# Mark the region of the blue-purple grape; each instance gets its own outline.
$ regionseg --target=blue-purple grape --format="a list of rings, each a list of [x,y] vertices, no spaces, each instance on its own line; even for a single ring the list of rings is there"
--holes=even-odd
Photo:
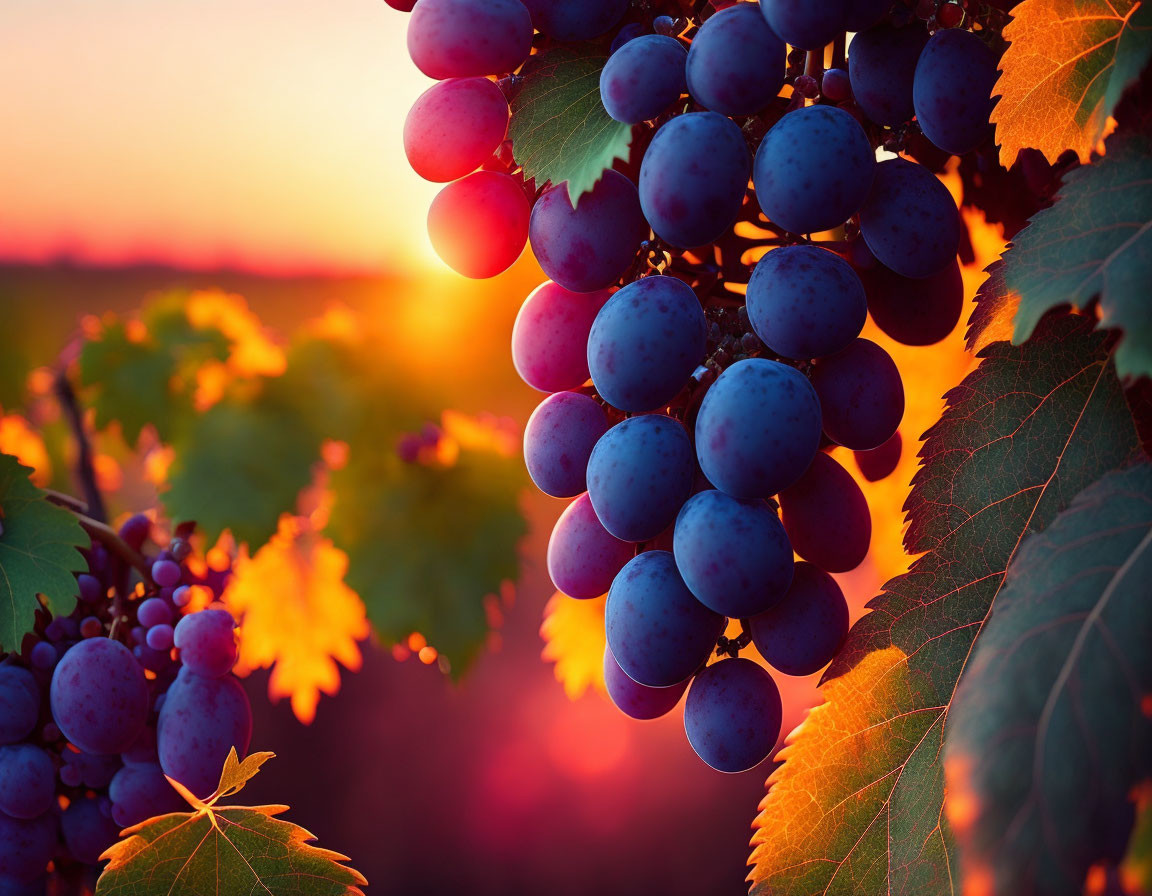
[[[235,664],[238,654],[238,648],[235,630],[235,620],[228,611],[219,609],[206,609],[199,612],[184,616],[175,627],[174,644],[180,651],[180,659],[185,669],[205,677],[218,678],[227,675]]]
[[[584,599],[599,597],[607,593],[615,576],[634,555],[634,545],[616,538],[605,529],[597,517],[588,495],[584,494],[574,500],[559,518],[552,531],[547,550],[547,564],[550,578],[557,589],[570,597]]]
[[[750,170],[749,155],[742,131],[729,119],[715,112],[697,112],[676,116],[658,129],[645,153],[640,169],[639,196],[644,215],[657,235],[674,246],[688,248],[707,244],[721,236],[736,220],[744,199]]]
[[[699,300],[693,290],[681,280],[668,276],[649,276],[628,284],[612,296],[597,315],[588,339],[588,366],[592,380],[601,397],[615,407],[628,412],[649,411],[665,405],[679,393],[704,357],[707,335],[707,323]]]
[[[652,414],[629,418],[614,426],[598,441],[589,460],[587,472],[588,493],[598,518],[609,533],[624,541],[641,542],[655,537],[672,524],[692,488],[694,473],[691,442],[682,424],[668,416]]]
[[[172,611],[167,602],[160,598],[148,598],[140,603],[137,610],[137,619],[140,625],[148,628],[161,624],[170,624],[172,620]]]
[[[106,591],[99,579],[94,576],[87,574],[81,574],[77,576],[77,582],[79,590],[79,597],[82,602],[89,603],[97,603],[103,600],[106,596]]]
[[[75,751],[66,748],[61,755],[63,763],[60,769],[60,778],[67,785],[73,787],[83,786],[90,789],[100,789],[107,786],[122,763],[116,754],[97,754]]]
[[[170,624],[165,623],[149,627],[146,636],[145,645],[152,650],[161,652],[170,650],[173,646],[174,634],[173,628]]]
[[[533,25],[528,9],[518,0],[419,0],[412,12],[407,31],[407,47],[413,62],[427,76],[436,79],[484,76],[514,71],[528,57],[531,48]]]
[[[27,881],[22,881],[12,877],[0,874],[0,896],[46,896],[47,890],[47,878],[43,876]]]
[[[794,483],[808,467],[819,446],[821,425],[821,407],[815,391],[804,375],[783,363],[753,357],[735,363],[721,374],[705,395],[696,422],[696,450],[702,472],[716,487],[737,498],[767,498]]]
[[[150,535],[152,523],[148,516],[144,514],[134,514],[126,519],[119,529],[119,535],[129,546],[138,551],[143,547],[144,543]]]
[[[474,77],[447,80],[432,86],[417,99],[408,114],[404,124],[403,139],[406,156],[413,170],[424,179],[435,182],[447,182],[460,178],[477,169],[493,155],[504,141],[509,121],[508,103],[499,87],[487,78]]]
[[[768,672],[758,664],[746,658],[737,657],[720,660],[701,671],[693,680],[685,703],[684,724],[689,743],[700,758],[716,771],[736,773],[752,769],[769,756],[779,736],[782,719],[782,704],[778,688]]]
[[[904,27],[883,23],[857,34],[851,43],[848,64],[853,96],[864,114],[879,125],[894,126],[907,122],[914,114],[913,97],[913,78],[920,53],[928,39],[927,31],[918,21]]]
[[[708,658],[725,626],[725,618],[701,604],[683,582],[671,552],[653,550],[639,554],[620,571],[611,587],[605,609],[605,626],[608,646],[623,671],[637,683],[650,687],[672,687],[688,679]]]
[[[804,234],[828,230],[839,226],[859,211],[868,196],[876,167],[874,151],[863,129],[853,116],[839,107],[817,105],[796,109],[784,115],[765,135],[756,153],[753,175],[756,197],[763,212],[770,220],[792,233]]]
[[[903,387],[899,372],[890,355],[881,347],[866,339],[857,339],[845,350],[815,362],[811,376],[821,406],[824,432],[836,443],[854,450],[869,450],[882,444],[896,431],[903,416],[905,404]]]
[[[820,91],[825,98],[833,102],[842,102],[852,98],[850,76],[845,70],[838,68],[830,68],[825,71],[821,80]]]
[[[556,392],[578,388],[589,378],[587,345],[589,332],[598,312],[611,295],[605,290],[589,293],[575,293],[551,281],[547,281],[531,292],[517,314],[512,333],[512,354],[514,366],[522,379],[531,387],[544,392]]]
[[[577,292],[590,292],[607,288],[616,282],[632,263],[648,231],[635,186],[627,177],[613,170],[607,170],[589,193],[580,197],[575,208],[570,200],[566,182],[548,189],[537,201],[531,212],[529,238],[535,257],[547,276],[565,288]]]
[[[178,563],[170,559],[160,559],[153,563],[151,569],[151,575],[156,584],[162,587],[173,587],[179,584],[182,578],[182,571]]]
[[[640,23],[634,22],[626,24],[622,27],[614,38],[609,50],[609,56],[613,55],[622,47],[627,43],[645,34],[645,27]]]
[[[961,155],[974,149],[988,137],[992,130],[989,119],[993,104],[991,97],[998,76],[996,56],[976,34],[962,29],[941,29],[930,38],[919,57],[915,70],[913,92],[916,117],[922,131],[929,141],[945,152]]]
[[[820,50],[839,34],[844,32],[848,15],[849,0],[766,0],[761,0],[760,7],[765,19],[774,32],[784,41],[793,46],[807,50]]]
[[[847,604],[840,588],[831,575],[806,562],[798,562],[790,589],[784,599],[774,607],[750,620],[750,631],[757,650],[772,667],[787,675],[808,675],[817,672],[833,659],[847,637],[849,616]]]
[[[699,601],[713,611],[730,618],[744,618],[763,611],[783,597],[792,578],[793,551],[779,518],[761,499],[740,500],[717,490],[705,490],[691,497],[682,508],[675,524],[674,555],[678,569],[686,585]]]
[[[639,684],[629,677],[621,668],[607,646],[604,653],[603,667],[605,684],[609,696],[615,706],[626,715],[636,720],[651,720],[665,715],[676,706],[687,687],[688,680],[669,687],[655,688]]]
[[[113,819],[102,811],[99,798],[91,796],[81,796],[70,803],[61,816],[60,825],[64,840],[70,855],[79,862],[94,865],[98,863],[102,854],[118,840],[120,829]]]
[[[50,689],[50,699],[53,717],[65,737],[83,751],[91,753],[118,753],[131,746],[145,725],[149,708],[148,688],[142,669],[126,646],[108,638],[98,637],[79,642],[68,651],[55,667]]]
[[[55,795],[56,767],[47,751],[33,744],[17,744],[0,747],[0,811],[14,818],[31,819],[43,814],[53,806]]]
[[[601,72],[600,81],[601,100],[610,117],[625,124],[635,124],[655,118],[679,98],[686,88],[685,73],[686,52],[682,44],[673,38],[659,35],[642,35],[630,40],[611,55]]]
[[[572,497],[586,491],[586,467],[593,448],[609,426],[602,406],[589,396],[572,392],[561,392],[546,397],[530,416],[524,431],[524,453],[527,469],[533,481],[541,491],[553,497]]]
[[[560,41],[576,41],[589,40],[606,33],[619,22],[627,10],[629,0],[581,0],[577,2],[570,0],[526,0],[525,4],[530,11],[533,24],[543,34]]]
[[[758,337],[776,354],[793,359],[811,359],[841,351],[858,336],[866,320],[868,308],[865,290],[860,278],[848,263],[832,252],[815,246],[798,245],[779,248],[768,252],[755,266],[748,286],[746,304],[749,320]]]
[[[429,237],[436,252],[454,271],[473,279],[483,279],[495,276],[510,267],[522,253],[528,236],[530,207],[521,187],[514,178],[501,172],[481,170],[449,184],[437,194],[430,205],[427,220]]]
[[[860,210],[861,233],[868,247],[879,262],[905,277],[924,278],[938,273],[954,261],[961,236],[961,221],[956,205],[947,188],[926,168],[902,158],[893,158],[877,164],[870,194]]]
[[[243,689],[234,677],[210,678],[198,675],[185,666],[170,687],[159,715],[157,731],[159,763],[165,773],[185,786],[196,796],[204,799],[216,790],[225,759],[233,746],[242,758],[247,752],[252,730],[252,716],[249,701]]]
[[[818,453],[807,471],[795,484],[780,493],[779,498],[782,523],[792,547],[799,556],[828,572],[846,572],[857,567],[867,555],[871,536],[871,519],[866,498],[853,478],[837,461],[825,454]]]
[[[687,62],[688,90],[696,101],[707,109],[729,116],[752,115],[764,108],[775,98],[784,81],[786,65],[786,48],[784,43],[768,25],[754,4],[738,4],[717,12],[704,22],[692,43]]]
[[[936,274],[920,279],[907,278],[878,264],[862,275],[869,311],[875,324],[886,334],[902,344],[918,346],[932,345],[948,336],[960,321],[964,300],[964,285],[958,260],[954,260]]]
[[[892,5],[892,0],[848,0],[844,24],[845,30],[859,33],[871,27],[881,20],[888,12]]]
[[[40,700],[40,690],[32,673],[25,669],[11,665],[0,665],[0,745],[14,743],[23,739],[35,728],[39,716]]]
[[[128,828],[156,816],[188,810],[188,806],[166,778],[159,764],[154,762],[128,765],[119,770],[109,785],[109,796],[112,801],[112,817],[115,823],[122,828]]]
[[[863,476],[870,482],[880,481],[893,473],[898,466],[902,453],[902,437],[898,430],[878,448],[862,451],[854,451],[854,458]]]
[[[45,814],[33,819],[16,819],[0,812],[0,878],[7,877],[23,882],[29,882],[43,876],[55,850],[57,839],[57,819],[51,814]]]

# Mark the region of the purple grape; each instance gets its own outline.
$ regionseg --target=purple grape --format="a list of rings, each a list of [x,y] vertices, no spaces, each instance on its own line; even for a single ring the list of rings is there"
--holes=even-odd
[[[8,744],[18,742],[27,736],[36,726],[39,717],[40,691],[33,674],[27,670],[13,665],[0,665],[0,744]]]
[[[861,233],[868,247],[879,262],[905,277],[924,278],[938,273],[954,261],[961,236],[961,221],[955,203],[946,187],[926,168],[901,158],[894,158],[878,164],[870,193],[860,212]]]
[[[794,483],[808,467],[819,446],[821,425],[821,408],[815,392],[803,374],[785,364],[760,358],[738,361],[721,374],[705,395],[696,422],[696,448],[700,466],[705,476],[722,491],[739,498],[767,498]]]
[[[499,87],[487,78],[474,77],[447,80],[432,86],[415,101],[405,120],[403,139],[406,156],[413,170],[424,179],[435,182],[448,182],[462,177],[478,168],[498,150],[505,138],[509,120],[508,103]]]
[[[688,90],[699,104],[712,111],[731,116],[753,115],[773,101],[784,82],[786,66],[786,46],[768,25],[754,4],[738,4],[717,12],[704,22],[692,43],[687,62]]]
[[[913,100],[913,78],[920,53],[929,38],[927,32],[921,23],[915,22],[900,29],[886,22],[857,34],[851,43],[848,64],[853,96],[865,115],[879,125],[894,126],[907,122],[914,115]]]
[[[0,879],[11,878],[21,882],[31,882],[45,874],[46,867],[53,857],[57,840],[56,818],[51,814],[45,814],[31,820],[15,819],[0,812]]]
[[[17,744],[0,747],[0,811],[14,818],[31,819],[43,814],[51,809],[55,801],[56,768],[49,753],[40,747],[29,744]]]
[[[677,30],[676,22],[671,16],[665,15],[658,15],[653,20],[653,30],[657,33],[666,36],[676,36]]]
[[[172,612],[168,604],[160,598],[149,598],[140,603],[137,610],[137,618],[140,625],[149,628],[162,624],[170,624],[172,620]]]
[[[808,675],[817,672],[833,659],[847,636],[849,615],[847,605],[839,585],[829,574],[807,562],[797,562],[792,585],[783,601],[749,621],[754,645],[767,662],[776,669],[788,675]]]
[[[150,726],[145,728],[135,742],[127,750],[119,755],[125,765],[136,765],[154,763],[158,762],[156,743],[156,733],[154,728]]]
[[[844,25],[846,30],[858,33],[871,27],[881,20],[888,12],[892,5],[892,0],[848,0]]]
[[[668,276],[649,276],[628,284],[612,296],[597,315],[588,339],[588,365],[593,382],[601,397],[615,407],[628,412],[648,411],[664,406],[680,392],[704,357],[707,337],[707,323],[699,300],[693,290],[681,280]]]
[[[703,605],[724,616],[734,618],[748,617],[764,610],[782,598],[790,583],[793,570],[792,548],[784,528],[774,512],[762,500],[739,500],[716,490],[705,490],[686,501],[676,521],[674,540],[674,555],[678,569],[686,585]]]
[[[531,49],[533,23],[528,11],[520,0],[419,0],[412,12],[408,25],[407,46],[413,62],[426,76],[439,80],[500,74],[513,71],[523,63]]]
[[[682,424],[667,416],[652,414],[627,419],[609,429],[594,448],[587,467],[588,494],[598,518],[609,533],[625,541],[638,542],[654,538],[672,523],[692,488],[694,469],[690,439]]]
[[[173,604],[177,607],[183,608],[191,602],[192,592],[189,586],[180,586],[173,590],[172,598]]]
[[[886,334],[902,344],[918,346],[931,345],[947,337],[959,322],[963,310],[964,285],[958,259],[935,274],[919,279],[906,278],[878,264],[862,276],[870,313],[875,324]]]
[[[49,672],[53,670],[60,656],[60,651],[55,645],[44,641],[35,644],[29,654],[29,661],[34,668],[42,672]]]
[[[388,6],[401,12],[411,12],[417,0],[385,0]]]
[[[890,438],[877,448],[864,451],[854,451],[854,457],[861,472],[868,481],[873,482],[881,480],[892,474],[898,466],[902,451],[902,438],[898,430]]]
[[[631,40],[611,56],[600,73],[601,100],[610,117],[622,123],[635,124],[653,119],[678,99],[685,90],[685,68],[686,52],[682,44],[674,38],[657,35],[643,35]]]
[[[820,91],[825,98],[833,102],[842,102],[852,98],[852,92],[850,78],[848,72],[838,68],[832,68],[825,71],[821,79]]]
[[[165,622],[149,629],[146,638],[146,646],[156,651],[169,651],[173,645],[173,627]]]
[[[228,611],[219,609],[207,609],[185,616],[178,622],[174,632],[174,644],[180,651],[180,660],[185,669],[205,677],[219,678],[227,675],[235,664],[238,654],[238,648],[235,631],[235,620]]]
[[[106,596],[106,592],[98,578],[88,574],[80,574],[77,577],[80,601],[87,603],[96,603],[102,601]]]
[[[611,587],[605,609],[605,627],[608,646],[623,671],[637,683],[650,687],[671,687],[687,680],[708,658],[725,626],[724,617],[708,609],[696,599],[683,582],[671,552],[653,550],[639,554],[620,571]]]
[[[47,890],[47,881],[45,877],[41,877],[28,881],[21,881],[11,876],[0,875],[0,896],[46,896]]]
[[[516,180],[503,172],[478,171],[445,186],[433,200],[428,213],[428,233],[436,253],[454,270],[471,279],[486,279],[504,271],[518,259],[527,241],[530,209],[528,201]]]
[[[120,758],[116,755],[95,754],[82,752],[76,752],[71,749],[62,750],[63,765],[60,770],[60,778],[70,786],[83,786],[92,789],[105,788],[121,765]]]
[[[251,737],[252,717],[248,698],[235,677],[206,678],[185,667],[170,687],[159,717],[157,733],[159,761],[164,773],[182,784],[198,797],[205,798],[216,790],[223,765],[230,749],[235,747],[240,758],[246,754]]]
[[[792,233],[803,234],[825,231],[840,226],[859,210],[868,196],[876,167],[874,151],[863,129],[853,116],[839,107],[817,105],[797,109],[784,115],[766,134],[756,153],[753,176],[756,194],[761,209],[770,220]]]
[[[605,683],[608,694],[614,705],[627,716],[639,720],[651,720],[665,715],[676,706],[688,685],[687,679],[679,684],[663,688],[648,687],[637,683],[622,670],[609,649],[605,647],[603,666]]]
[[[624,25],[619,31],[613,40],[609,52],[610,57],[614,54],[627,43],[645,34],[645,30],[642,24],[633,22]]]
[[[74,619],[64,616],[57,616],[48,625],[45,630],[45,636],[51,641],[56,642],[77,640],[80,636],[80,630],[79,623]]]
[[[688,248],[704,245],[718,238],[731,226],[738,216],[745,196],[750,167],[749,155],[742,132],[730,119],[713,112],[695,112],[676,116],[658,129],[643,157],[639,181],[639,196],[644,215],[657,235],[674,246]]]
[[[154,562],[151,568],[152,579],[161,587],[173,587],[179,584],[184,575],[178,563],[169,559],[162,559]]]
[[[189,810],[187,804],[166,779],[163,771],[157,763],[127,765],[116,773],[109,786],[109,795],[113,803],[112,816],[116,824],[122,828],[132,827],[152,817]]]
[[[628,178],[616,171],[607,170],[589,193],[582,196],[574,208],[569,198],[567,182],[546,190],[532,209],[529,228],[529,239],[536,258],[546,275],[565,288],[578,292],[592,292],[612,286],[630,266],[649,230],[641,210],[636,188]]]
[[[593,447],[609,426],[603,408],[589,396],[572,392],[559,392],[548,397],[534,410],[524,430],[524,455],[529,474],[539,489],[552,497],[572,497],[586,491],[586,469]]]
[[[512,334],[512,354],[514,366],[523,381],[535,389],[546,392],[558,392],[578,388],[589,379],[587,344],[589,332],[597,314],[611,294],[606,290],[589,293],[572,292],[551,281],[547,281],[529,294],[517,315]]]
[[[131,516],[120,526],[119,535],[129,546],[138,551],[142,548],[150,534],[152,525],[150,520],[145,514],[136,514]]]
[[[82,796],[72,801],[61,817],[60,824],[65,843],[71,856],[81,863],[94,865],[98,863],[102,854],[118,840],[120,829],[113,820],[102,812],[99,800],[94,797]]]
[[[107,638],[92,638],[78,643],[67,652],[57,665],[51,682],[50,697],[53,717],[66,738],[82,750],[91,753],[119,753],[132,744],[144,726],[148,714],[149,702],[148,689],[142,669],[126,646]]]
[[[812,246],[798,245],[779,248],[768,252],[755,266],[748,286],[746,304],[749,320],[758,337],[776,354],[793,359],[811,359],[834,353],[848,346],[859,334],[867,318],[867,299],[860,278],[848,263],[830,251]]]
[[[793,549],[801,557],[828,572],[846,572],[857,567],[867,555],[871,534],[871,519],[866,499],[853,478],[840,464],[826,454],[818,453],[801,480],[779,494],[782,521]]]
[[[547,562],[549,574],[556,588],[570,597],[584,599],[595,598],[607,593],[615,576],[634,555],[634,546],[613,536],[605,530],[596,515],[588,495],[584,494],[574,500],[559,518],[550,537],[547,553]]]
[[[976,34],[965,30],[949,28],[937,31],[926,44],[916,64],[913,86],[915,113],[922,132],[934,145],[948,153],[962,155],[974,149],[992,133],[989,117],[993,106],[992,93],[998,77],[996,56]]]
[[[769,756],[779,736],[782,718],[782,705],[778,688],[769,673],[758,664],[745,658],[736,657],[721,660],[709,666],[696,675],[689,689],[684,711],[685,730],[690,744],[699,757],[715,770],[728,773],[749,771]]]
[[[821,49],[839,34],[845,32],[850,0],[821,0],[817,3],[810,0],[761,0],[760,7],[765,19],[774,32],[784,41],[794,47],[810,50]]]
[[[558,41],[580,41],[592,39],[606,33],[619,22],[628,8],[629,0],[583,0],[576,2],[569,0],[526,0],[525,4],[531,12],[532,23],[542,33]]]
[[[897,429],[904,413],[904,392],[899,372],[892,358],[881,347],[866,339],[857,339],[847,348],[837,354],[816,361],[812,373],[812,383],[820,402],[824,431],[834,442],[854,450],[869,450],[883,444]]]

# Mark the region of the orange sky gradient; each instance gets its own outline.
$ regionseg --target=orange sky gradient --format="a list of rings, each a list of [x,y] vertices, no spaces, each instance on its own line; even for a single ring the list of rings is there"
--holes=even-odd
[[[240,0],[3,0],[0,17],[0,260],[40,263],[62,260],[104,266],[153,261],[191,269],[234,268],[266,274],[403,272],[427,268],[434,258],[422,222],[438,186],[424,182],[408,168],[400,141],[404,118],[413,100],[431,83],[408,60],[404,38],[407,17],[378,0]]]

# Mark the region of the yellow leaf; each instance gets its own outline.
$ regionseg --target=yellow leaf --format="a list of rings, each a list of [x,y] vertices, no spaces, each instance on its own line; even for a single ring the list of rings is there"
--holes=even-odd
[[[283,349],[272,341],[259,319],[248,307],[242,296],[214,290],[192,292],[187,299],[186,312],[189,321],[196,329],[217,329],[232,342],[227,365],[232,373],[239,376],[279,376],[286,368],[286,358]]]
[[[33,483],[42,487],[47,486],[52,477],[51,461],[42,438],[29,424],[24,417],[17,415],[4,415],[0,410],[0,453],[12,455],[18,458],[21,464],[32,468],[33,472],[30,477]]]
[[[297,718],[307,724],[313,720],[321,691],[332,696],[340,689],[337,661],[353,672],[359,669],[362,659],[357,642],[367,637],[369,629],[362,600],[343,582],[348,563],[347,555],[317,534],[302,519],[283,515],[276,535],[251,558],[243,554],[237,560],[234,574],[222,598],[226,606],[241,622],[241,644],[238,671],[272,667],[268,691],[273,700],[288,695]]]
[[[545,660],[555,663],[555,676],[561,683],[569,699],[576,700],[591,688],[606,693],[603,676],[603,658],[606,642],[604,623],[604,611],[606,596],[585,600],[575,599],[558,592],[550,600],[546,606],[540,632],[546,643],[542,655]]]

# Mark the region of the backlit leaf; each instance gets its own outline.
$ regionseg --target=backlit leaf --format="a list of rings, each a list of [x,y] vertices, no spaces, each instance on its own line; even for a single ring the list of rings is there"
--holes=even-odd
[[[600,100],[599,79],[606,57],[601,50],[590,45],[566,45],[552,48],[529,58],[520,74],[524,81],[512,99],[509,132],[515,159],[539,187],[548,181],[556,185],[567,181],[570,201],[575,205],[583,194],[589,191],[616,159],[626,159],[631,138],[631,128],[610,118]]]
[[[558,592],[546,604],[540,633],[545,642],[542,658],[555,664],[555,675],[570,700],[576,700],[590,689],[604,690],[603,666],[606,643],[604,620],[605,596],[592,599],[575,599]]]
[[[1152,653],[1147,646],[1152,627],[1152,465],[1146,463],[1107,475],[1081,493],[1042,533],[1027,535],[1017,553],[957,691],[946,729],[947,811],[957,838],[965,880],[987,880],[989,896],[1032,894],[1076,896],[1082,892],[1088,869],[1098,861],[1118,861],[1132,824],[1131,793],[1139,779],[1152,769],[1152,720],[1141,711],[1141,703],[1152,691]]]
[[[0,454],[0,652],[19,651],[24,634],[31,631],[38,606],[37,594],[42,594],[48,607],[70,611],[78,590],[74,574],[88,567],[77,548],[88,545],[90,541],[73,514],[48,502],[43,492],[30,481],[31,469],[24,466],[13,456]]]
[[[906,506],[911,516],[905,542],[910,553],[926,552],[905,575],[892,579],[853,628],[845,648],[826,674],[822,690],[825,700],[790,737],[755,825],[752,880],[755,896],[822,893],[889,894],[908,896],[959,891],[953,839],[943,812],[942,736],[954,691],[976,637],[995,600],[1020,541],[1027,532],[1043,529],[1083,487],[1138,452],[1137,438],[1110,360],[1106,336],[1089,331],[1090,322],[1068,316],[1045,320],[1034,339],[1020,348],[997,342],[983,351],[981,365],[948,395],[948,407],[939,423],[928,432],[921,453],[924,462]]]
[[[1003,31],[1010,44],[1001,61],[1001,74],[992,95],[1001,96],[992,113],[1002,165],[1010,167],[1023,147],[1037,148],[1051,161],[1070,148],[1085,162],[1104,135],[1107,123],[1128,86],[1137,80],[1152,55],[1152,8],[1135,0],[1025,0],[1013,9],[1014,18]]]

